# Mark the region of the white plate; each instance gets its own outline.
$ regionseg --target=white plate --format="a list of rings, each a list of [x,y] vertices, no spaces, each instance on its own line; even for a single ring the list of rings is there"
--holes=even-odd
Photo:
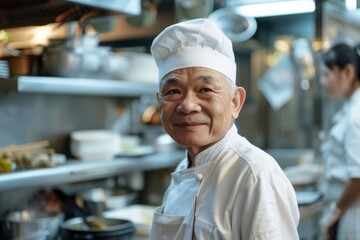
[[[116,154],[116,156],[131,157],[142,156],[154,153],[155,152],[155,148],[153,146],[149,145],[140,145],[138,146],[134,146],[130,148],[122,149]]]

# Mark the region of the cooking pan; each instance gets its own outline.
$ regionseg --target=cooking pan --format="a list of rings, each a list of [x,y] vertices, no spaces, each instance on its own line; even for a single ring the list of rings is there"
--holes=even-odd
[[[134,225],[131,221],[119,219],[104,218],[100,217],[89,217],[88,220],[91,221],[100,221],[104,224],[104,228],[92,228],[85,224],[83,218],[79,217],[65,221],[61,224],[61,228],[60,233],[63,240],[73,239],[86,240],[128,240],[132,239],[135,229]]]
[[[100,216],[90,216],[83,208],[79,207],[71,196],[59,189],[53,189],[52,191],[61,199],[62,205],[63,210],[70,211],[75,218],[68,214],[68,219],[61,223],[60,230],[60,234],[63,240],[73,240],[77,239],[82,240],[126,240],[131,239],[135,231],[134,224],[130,221],[126,220],[118,219],[105,218]]]

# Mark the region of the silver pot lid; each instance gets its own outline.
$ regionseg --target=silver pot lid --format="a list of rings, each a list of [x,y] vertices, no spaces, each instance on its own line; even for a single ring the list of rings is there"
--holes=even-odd
[[[257,23],[254,17],[242,15],[238,13],[232,8],[220,8],[210,14],[208,18],[213,21],[223,30],[225,35],[234,43],[237,43],[245,41],[251,38],[255,33],[257,29]]]

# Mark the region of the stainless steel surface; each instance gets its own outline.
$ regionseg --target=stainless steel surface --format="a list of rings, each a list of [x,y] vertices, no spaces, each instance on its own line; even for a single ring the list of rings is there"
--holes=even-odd
[[[0,219],[0,235],[5,239],[15,239],[38,240],[55,240],[57,236],[59,227],[63,219],[63,215],[61,213],[57,214],[53,214],[44,212],[37,212],[29,210],[25,210],[21,211],[10,212],[5,218]]]
[[[54,168],[50,168],[16,172],[0,175],[0,190],[27,188],[28,187],[41,187],[71,182],[105,178],[133,172],[153,170],[170,167],[175,167],[184,157],[184,151],[177,151],[173,152],[162,153],[136,158],[118,158],[112,161],[104,161],[88,162],[84,163],[77,160],[70,161],[63,166],[59,166]]]
[[[123,79],[126,75],[126,73],[129,68],[129,60],[125,57],[112,51],[110,47],[99,46],[99,36],[96,34],[83,34],[85,35],[68,37],[64,39],[50,39],[48,46],[45,49],[42,55],[43,75],[61,77],[69,77],[97,79]],[[30,74],[21,74],[25,76]]]
[[[64,94],[87,95],[114,96],[135,97],[139,97],[145,94],[155,94],[157,90],[157,85],[148,83],[130,81],[112,80],[99,79],[71,78],[45,77],[31,76],[21,76],[14,79],[0,79],[0,91],[4,93],[13,91],[17,92],[34,93],[53,93]]]

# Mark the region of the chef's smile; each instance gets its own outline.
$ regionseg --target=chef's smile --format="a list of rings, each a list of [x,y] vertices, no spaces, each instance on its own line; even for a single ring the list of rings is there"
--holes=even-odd
[[[245,97],[237,90],[235,95],[231,93],[230,85],[226,76],[215,70],[203,67],[193,67],[188,68],[179,69],[169,72],[161,81],[160,86],[160,90],[157,96],[160,108],[160,114],[162,123],[165,129],[169,134],[178,144],[194,150],[194,154],[204,148],[217,142],[225,135],[226,131],[231,126],[239,111],[238,104],[233,100]]]

